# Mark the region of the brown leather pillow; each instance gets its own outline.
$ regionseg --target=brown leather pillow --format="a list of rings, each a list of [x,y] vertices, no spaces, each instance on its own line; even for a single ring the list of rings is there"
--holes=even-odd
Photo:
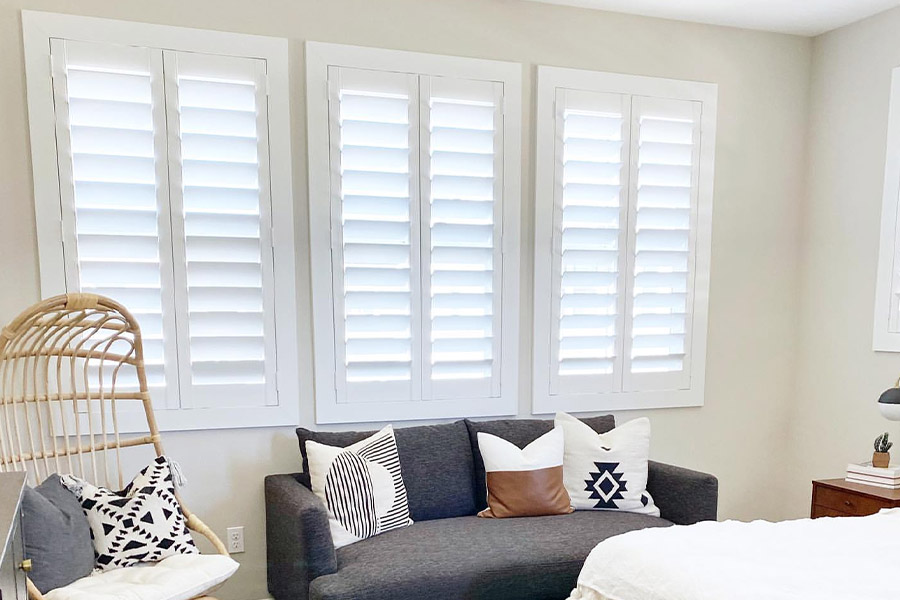
[[[521,517],[567,514],[573,511],[563,480],[563,464],[564,444],[562,430],[555,428],[532,442],[522,449],[499,437],[482,432],[478,432],[478,444],[485,463],[488,508],[478,513],[479,517],[494,518]]]

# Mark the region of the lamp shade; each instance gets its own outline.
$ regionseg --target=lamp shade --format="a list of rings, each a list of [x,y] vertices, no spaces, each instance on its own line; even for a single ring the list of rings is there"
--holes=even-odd
[[[878,400],[878,405],[881,413],[886,419],[894,421],[900,421],[900,388],[896,387],[892,387],[882,393]]]

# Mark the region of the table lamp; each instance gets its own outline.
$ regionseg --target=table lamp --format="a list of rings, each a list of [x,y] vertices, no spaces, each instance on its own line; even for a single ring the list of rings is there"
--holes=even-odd
[[[893,421],[900,421],[900,378],[894,387],[888,389],[882,393],[878,400],[878,404],[881,414],[887,419]]]

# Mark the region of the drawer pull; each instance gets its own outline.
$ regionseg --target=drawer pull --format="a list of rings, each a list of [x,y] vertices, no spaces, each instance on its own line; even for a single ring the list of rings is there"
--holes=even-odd
[[[32,559],[24,559],[20,565],[21,570],[27,573],[27,572],[31,572],[33,567]]]
[[[852,504],[850,500],[845,500],[844,503],[847,506],[852,506]]]

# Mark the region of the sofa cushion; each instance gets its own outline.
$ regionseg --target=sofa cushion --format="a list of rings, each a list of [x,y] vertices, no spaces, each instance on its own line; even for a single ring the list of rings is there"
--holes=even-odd
[[[459,421],[449,424],[396,428],[394,433],[400,457],[402,475],[407,492],[411,518],[415,521],[456,517],[475,514],[475,496],[473,476],[473,456],[465,422]],[[297,432],[300,445],[304,471],[299,478],[303,485],[310,487],[306,441],[310,440],[326,445],[344,447],[370,436],[375,432],[317,432],[298,427]]]
[[[630,513],[584,511],[567,515],[504,519],[483,519],[468,517],[428,521],[368,539],[337,550],[339,572],[317,578],[310,586],[310,600],[420,600],[424,598],[439,598],[443,600],[532,600],[565,598],[574,587],[585,558],[597,543],[608,537],[636,529],[672,525],[668,521],[655,517]]]
[[[554,422],[551,418],[546,420],[530,419],[513,419],[476,422],[467,419],[465,422],[468,429],[470,441],[474,462],[474,484],[477,511],[487,508],[487,491],[485,481],[485,472],[483,460],[478,446],[477,433],[482,432],[491,434],[513,443],[521,449],[542,435],[550,431],[554,426]],[[605,433],[615,428],[615,419],[613,415],[601,416],[581,419],[598,433]]]

